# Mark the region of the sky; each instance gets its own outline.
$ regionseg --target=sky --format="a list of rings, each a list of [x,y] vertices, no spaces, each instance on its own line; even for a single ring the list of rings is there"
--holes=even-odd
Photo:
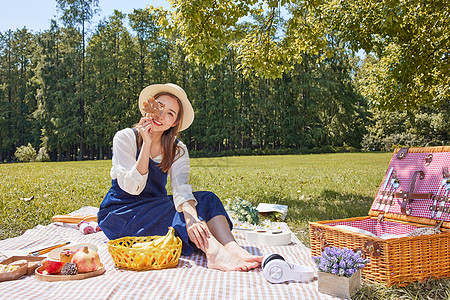
[[[57,4],[56,0],[0,0],[0,32],[4,32],[9,29],[13,30],[20,29],[24,27],[34,32],[40,32],[50,29],[50,19],[58,19],[57,12]],[[149,5],[157,6],[161,6],[166,9],[170,8],[168,1],[164,0],[99,0],[99,6],[101,10],[93,20],[92,24],[95,26],[99,20],[112,15],[114,8],[124,13],[131,13],[136,8],[144,8]]]

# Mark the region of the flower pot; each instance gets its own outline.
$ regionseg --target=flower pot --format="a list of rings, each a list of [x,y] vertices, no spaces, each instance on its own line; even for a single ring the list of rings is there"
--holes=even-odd
[[[357,270],[351,277],[339,276],[329,273],[322,272],[318,272],[318,291],[323,293],[337,297],[349,299],[352,297],[361,286],[361,270]]]

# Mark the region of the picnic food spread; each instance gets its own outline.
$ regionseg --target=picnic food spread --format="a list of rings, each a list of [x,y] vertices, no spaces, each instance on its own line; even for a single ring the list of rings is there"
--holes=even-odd
[[[89,235],[82,235],[75,226],[65,226],[53,223],[45,226],[32,229],[24,236],[20,236],[11,240],[3,240],[0,244],[0,251],[4,252],[8,249],[30,247],[30,237],[39,242],[32,246],[37,248],[59,244],[71,240],[71,244],[61,247],[60,251],[72,247],[78,243],[93,245],[97,246],[101,261],[106,270],[104,274],[75,281],[71,279],[93,273],[79,273],[75,275],[47,275],[45,279],[59,279],[55,282],[44,281],[37,277],[42,275],[23,276],[17,280],[2,283],[1,298],[10,299],[50,298],[61,299],[75,299],[89,294],[88,298],[105,299],[155,299],[166,298],[175,299],[242,298],[243,293],[247,295],[251,294],[253,299],[277,299],[282,297],[296,299],[309,299],[313,300],[336,299],[323,294],[317,294],[317,280],[298,283],[290,281],[286,284],[273,285],[264,278],[262,268],[249,272],[225,272],[208,269],[206,256],[198,250],[191,256],[181,256],[176,268],[146,272],[126,270],[114,266],[114,262],[107,249],[108,238],[101,232]],[[313,267],[308,248],[298,240],[296,236],[292,233],[292,244],[281,247],[262,246],[248,243],[243,234],[234,234],[238,244],[250,249],[252,254],[262,254],[277,253],[284,257],[287,262]],[[87,206],[71,213],[81,215],[94,214],[98,211],[97,207]],[[280,228],[273,228],[278,230],[289,231],[287,223],[282,223]],[[58,260],[60,253],[56,256],[48,253],[53,259]],[[61,281],[62,278],[69,278],[67,282]],[[167,233],[167,228],[161,236]],[[28,252],[32,249],[27,249],[23,252]],[[243,282],[251,283],[242,285]]]
[[[65,250],[61,252],[61,260],[57,261],[58,260],[45,259],[42,263],[42,268],[37,272],[45,275],[49,274],[68,275],[74,275],[78,273],[83,273],[92,272],[96,270],[100,267],[100,259],[98,254],[95,250],[91,249],[87,246],[76,251],[72,250]],[[64,268],[66,264],[70,265]],[[70,257],[70,262],[67,261]],[[64,272],[61,271],[64,269]]]
[[[129,237],[125,237],[114,240],[110,240],[107,244],[108,250],[112,257],[116,267],[131,270],[156,270],[166,268],[176,267],[178,264],[179,258],[181,254],[182,242],[180,238],[175,236],[174,228],[169,227],[166,236]]]
[[[102,274],[106,271],[100,262],[100,258],[97,251],[87,246],[82,247],[84,248],[74,249],[66,249],[60,252],[61,260],[52,260],[51,258],[47,258],[42,262],[42,266],[35,270],[36,278],[43,281],[56,281],[75,280],[87,278]]]
[[[151,115],[149,116],[153,118],[159,115],[162,110],[164,106],[165,105],[160,103],[153,97],[152,97],[146,101],[143,102],[144,109],[143,107],[143,110]]]

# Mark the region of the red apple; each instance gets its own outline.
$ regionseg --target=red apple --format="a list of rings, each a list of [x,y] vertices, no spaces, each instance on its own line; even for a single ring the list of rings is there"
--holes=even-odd
[[[56,261],[46,259],[44,260],[43,260],[42,264],[45,270],[50,274],[55,274],[60,273],[61,270],[65,263],[64,262]]]

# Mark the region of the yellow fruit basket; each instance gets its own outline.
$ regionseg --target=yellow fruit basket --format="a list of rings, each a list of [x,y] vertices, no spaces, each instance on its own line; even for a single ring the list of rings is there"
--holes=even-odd
[[[160,240],[164,238],[164,236],[146,236],[142,237],[125,237],[109,241],[107,244],[108,250],[112,257],[116,267],[131,270],[159,270],[159,269],[176,267],[178,264],[179,258],[181,254],[182,242],[180,238],[173,236],[169,242],[161,243],[155,245],[150,243]],[[138,244],[148,243],[150,245],[140,248],[133,248],[133,245]]]

